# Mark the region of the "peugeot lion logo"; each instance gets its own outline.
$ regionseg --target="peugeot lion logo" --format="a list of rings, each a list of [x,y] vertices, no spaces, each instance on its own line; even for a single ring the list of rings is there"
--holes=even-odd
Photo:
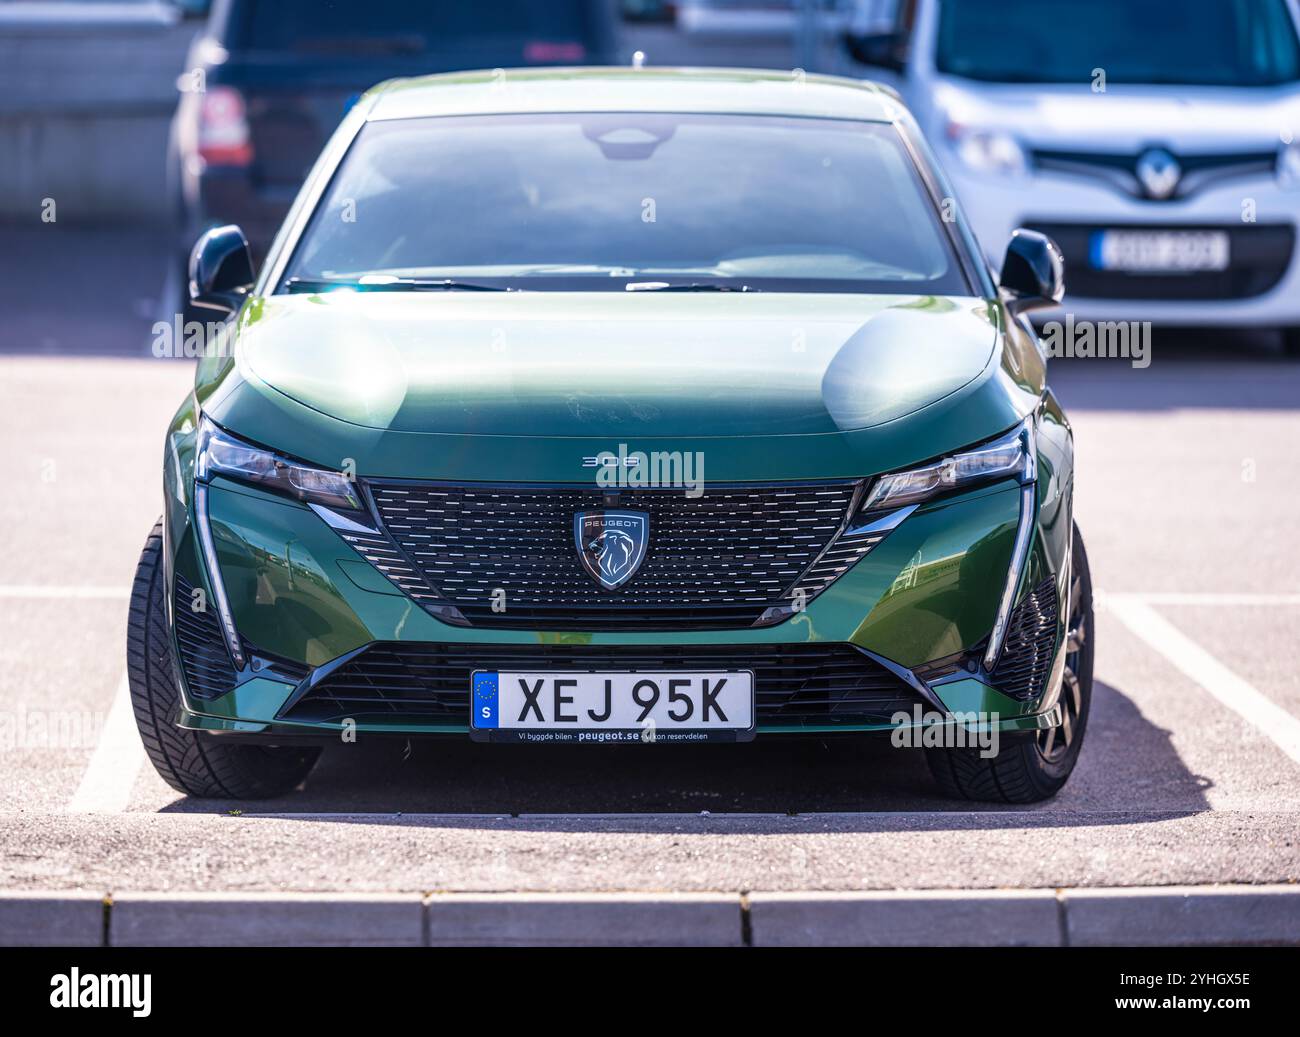
[[[579,556],[585,569],[604,589],[613,590],[625,583],[637,572],[644,558],[648,539],[649,517],[647,512],[612,510],[599,510],[576,513],[574,523],[575,541]]]
[[[1137,176],[1148,196],[1157,200],[1165,200],[1172,197],[1180,182],[1182,175],[1182,168],[1172,154],[1162,148],[1154,148],[1146,151],[1139,157],[1136,167]]]

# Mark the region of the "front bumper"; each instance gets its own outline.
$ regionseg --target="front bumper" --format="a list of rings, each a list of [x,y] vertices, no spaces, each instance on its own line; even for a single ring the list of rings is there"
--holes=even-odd
[[[767,659],[777,677],[758,680],[758,735],[890,730],[913,723],[894,719],[900,710],[963,714],[970,729],[1026,730],[1055,724],[1060,683],[1064,616],[1053,614],[1047,635],[1051,662],[1028,689],[1003,687],[979,665],[979,648],[993,629],[1021,513],[1021,487],[1011,480],[920,508],[807,608],[779,625],[762,628],[660,632],[483,629],[443,623],[399,590],[308,507],[220,478],[207,486],[206,505],[220,582],[247,661],[213,683],[208,667],[221,663],[219,652],[194,659],[192,618],[183,611],[197,587],[214,598],[212,574],[199,544],[196,504],[177,463],[171,470],[168,517],[172,614],[183,694],[182,727],[246,736],[335,738],[346,727],[341,712],[324,709],[320,693],[352,661],[395,651],[407,659],[460,659],[468,671],[500,658],[606,660],[631,655],[669,661],[722,652],[741,668]],[[1069,531],[1068,473],[1046,457],[1033,505],[1033,523],[1016,608],[1026,607],[1035,587],[1061,594]],[[814,705],[804,708],[763,708],[799,698],[784,694],[801,659],[846,654],[861,660],[862,682],[880,690],[872,709]],[[455,677],[432,689],[437,708],[401,712],[382,702],[351,711],[354,731],[409,735],[466,734],[469,682]],[[212,616],[207,636],[220,649],[219,628]]]

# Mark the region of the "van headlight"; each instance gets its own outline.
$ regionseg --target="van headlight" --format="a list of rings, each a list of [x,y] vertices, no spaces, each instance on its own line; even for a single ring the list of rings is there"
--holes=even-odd
[[[948,138],[956,153],[966,166],[978,172],[997,174],[1003,176],[1020,176],[1027,172],[1029,165],[1025,151],[1015,137],[1005,131],[971,128],[951,121],[947,128]]]
[[[1277,178],[1279,185],[1286,189],[1295,190],[1300,190],[1300,136],[1280,146],[1277,161]]]
[[[217,475],[253,485],[306,502],[357,510],[362,506],[354,483],[344,474],[295,462],[232,436],[204,417],[200,423],[196,470],[196,478],[203,483]]]
[[[1034,435],[1034,420],[1032,416],[1013,430],[994,440],[923,466],[881,476],[871,487],[861,508],[861,514],[877,513],[923,502],[945,493],[1013,477],[1024,483],[1033,482],[1036,472]]]

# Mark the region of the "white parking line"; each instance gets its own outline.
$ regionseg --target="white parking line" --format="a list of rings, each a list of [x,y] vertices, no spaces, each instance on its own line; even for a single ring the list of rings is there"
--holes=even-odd
[[[1300,764],[1300,720],[1273,702],[1156,612],[1144,595],[1107,594],[1103,601],[1103,605],[1149,646],[1161,654],[1176,668],[1227,707],[1249,722],[1273,742],[1295,762]]]
[[[136,779],[145,758],[143,745],[136,727],[131,705],[128,678],[124,673],[99,740],[78,788],[68,803],[67,810],[73,813],[119,813],[127,808]]]
[[[0,599],[103,599],[126,600],[130,595],[130,589],[104,586],[79,585],[49,586],[25,585],[0,585]]]

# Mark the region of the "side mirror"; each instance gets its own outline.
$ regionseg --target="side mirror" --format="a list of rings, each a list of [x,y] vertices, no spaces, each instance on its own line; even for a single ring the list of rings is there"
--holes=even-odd
[[[1000,286],[1007,297],[1008,308],[1014,317],[1033,310],[1055,307],[1064,297],[1064,260],[1060,249],[1052,239],[1038,232],[1018,228],[1013,234],[1008,244],[1000,277]]]
[[[862,64],[900,73],[904,70],[905,64],[904,50],[906,43],[906,37],[900,33],[890,33],[863,35],[856,35],[847,31],[841,38],[852,59]]]
[[[255,281],[250,249],[242,231],[238,226],[228,225],[209,230],[200,237],[191,253],[189,263],[189,295],[194,306],[229,313],[236,313]]]

